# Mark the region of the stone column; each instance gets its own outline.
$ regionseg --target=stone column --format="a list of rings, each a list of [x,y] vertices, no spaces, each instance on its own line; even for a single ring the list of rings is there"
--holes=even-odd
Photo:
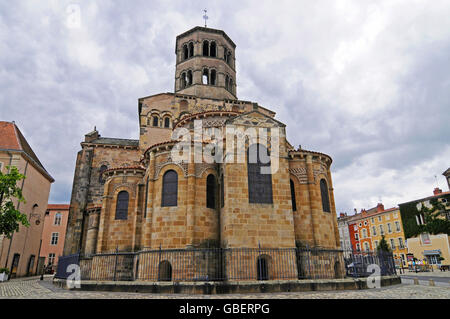
[[[327,173],[329,192],[331,213],[333,218],[333,225],[335,236],[336,243],[336,247],[340,247],[340,239],[338,227],[337,222],[336,208],[335,207],[334,192],[332,183],[331,172],[329,168],[327,169]]]
[[[96,247],[98,235],[99,223],[100,209],[94,209],[89,212],[89,221],[87,227],[87,237],[85,251],[86,254],[95,254],[96,252]]]
[[[150,152],[150,157],[148,169],[148,185],[147,204],[143,211],[144,216],[143,221],[143,228],[144,230],[141,239],[141,248],[147,247],[151,247],[152,226],[153,224],[152,219],[153,215],[154,199],[155,196],[154,191],[154,186],[155,180],[154,182],[155,168],[155,156],[154,152]]]
[[[318,205],[319,199],[316,190],[313,170],[312,159],[312,155],[306,155],[306,163],[307,179],[308,189],[310,201],[311,223],[311,227],[313,234],[313,240],[314,246],[318,246],[320,244],[318,219],[319,209]]]
[[[187,188],[185,193],[186,199],[187,208],[186,215],[186,237],[187,241],[186,242],[188,247],[193,246],[194,242],[195,214],[195,172],[194,153],[192,150],[191,152],[190,160],[188,164]]]

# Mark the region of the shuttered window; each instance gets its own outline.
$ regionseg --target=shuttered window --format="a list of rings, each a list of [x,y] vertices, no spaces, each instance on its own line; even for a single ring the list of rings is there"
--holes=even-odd
[[[326,183],[325,179],[321,179],[320,183],[320,187],[322,202],[322,207],[324,212],[331,212],[330,208],[330,204],[329,200],[327,183]]]
[[[129,194],[125,191],[120,191],[117,197],[116,210],[115,219],[118,220],[127,220],[128,214]]]
[[[248,148],[247,155],[247,160],[248,180],[249,202],[252,203],[273,203],[272,194],[272,178],[271,174],[261,174],[261,168],[266,167],[265,169],[270,169],[270,160],[266,163],[264,163],[266,158],[269,156],[267,149],[263,145],[259,144],[253,144]]]
[[[168,170],[164,175],[163,178],[162,197],[162,201],[161,206],[164,207],[173,206],[177,206],[177,196],[178,180],[178,176],[176,172],[172,170]]]

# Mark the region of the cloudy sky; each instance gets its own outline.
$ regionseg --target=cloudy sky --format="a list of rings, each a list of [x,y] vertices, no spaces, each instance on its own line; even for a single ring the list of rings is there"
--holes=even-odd
[[[448,190],[443,174],[450,164],[450,2],[435,0],[340,1],[336,0],[296,1],[98,1],[0,1],[0,120],[15,121],[46,168],[55,179],[50,196],[50,203],[69,203],[76,155],[84,136],[96,126],[103,137],[138,138],[137,98],[163,92],[172,92],[175,67],[175,36],[202,24],[203,8],[208,10],[208,27],[224,30],[237,45],[237,92],[240,99],[254,101],[277,112],[277,119],[285,123],[290,144],[332,155],[332,169],[337,212],[347,212],[375,206],[380,199],[388,207],[429,195],[436,186]]]

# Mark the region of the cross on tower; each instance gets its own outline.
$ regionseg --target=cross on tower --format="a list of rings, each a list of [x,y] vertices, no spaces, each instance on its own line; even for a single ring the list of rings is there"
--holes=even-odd
[[[205,9],[203,10],[205,14],[204,14],[203,18],[205,21],[205,27],[207,27],[207,19],[208,21],[207,10]]]

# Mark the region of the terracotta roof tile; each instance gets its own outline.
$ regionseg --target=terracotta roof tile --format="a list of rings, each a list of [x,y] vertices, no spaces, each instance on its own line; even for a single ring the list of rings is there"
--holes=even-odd
[[[16,134],[15,128],[13,123],[7,122],[0,122],[0,149],[21,150],[21,148],[18,140]]]
[[[0,149],[23,151],[25,153],[49,176],[52,181],[53,179],[44,167],[19,129],[15,124],[10,122],[0,121]]]

